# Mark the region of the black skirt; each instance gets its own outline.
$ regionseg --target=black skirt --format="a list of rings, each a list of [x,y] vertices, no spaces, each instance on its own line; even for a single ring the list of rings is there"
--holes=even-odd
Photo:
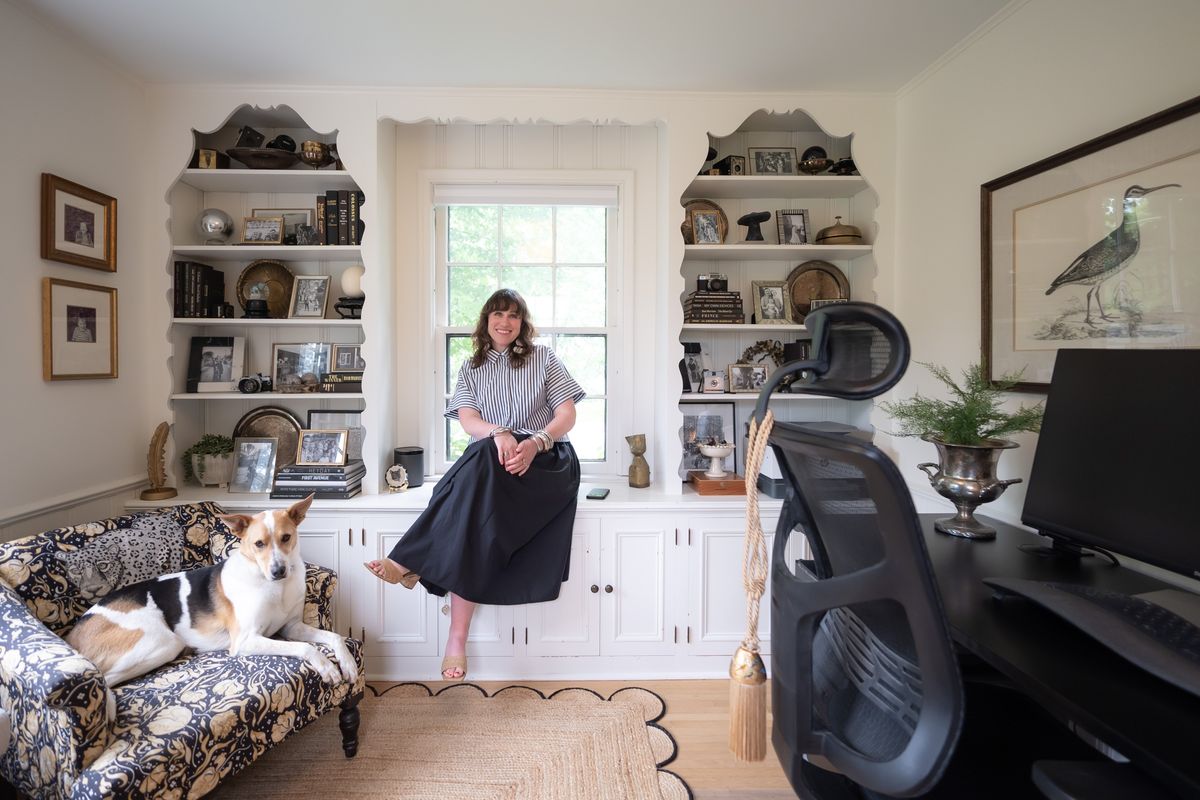
[[[421,584],[433,595],[444,596],[448,591],[472,602],[493,605],[512,605],[551,601],[558,597],[562,582],[567,581],[580,472],[578,460],[571,444],[559,441],[551,450],[536,455],[529,470],[521,477],[509,474],[499,462],[494,440],[485,439],[472,443],[436,485],[426,510],[420,515],[389,555],[392,560],[421,575]]]

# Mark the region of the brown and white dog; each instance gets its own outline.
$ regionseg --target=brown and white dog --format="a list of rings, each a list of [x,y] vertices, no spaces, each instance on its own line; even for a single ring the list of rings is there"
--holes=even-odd
[[[124,587],[105,597],[84,614],[65,640],[102,670],[110,687],[152,670],[177,657],[186,647],[201,651],[227,649],[231,655],[283,655],[303,659],[327,682],[357,679],[357,666],[341,636],[302,623],[306,584],[304,563],[299,554],[297,527],[314,499],[310,496],[285,510],[263,511],[256,515],[224,515],[220,517],[240,540],[239,548],[219,565],[166,575]],[[333,650],[341,672],[312,643],[322,643]],[[286,641],[268,638],[279,632]]]

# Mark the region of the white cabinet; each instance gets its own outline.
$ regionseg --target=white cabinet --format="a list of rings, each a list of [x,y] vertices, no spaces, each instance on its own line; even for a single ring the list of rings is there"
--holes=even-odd
[[[671,515],[640,515],[632,518],[611,517],[601,520],[600,584],[601,630],[601,653],[607,655],[647,655],[672,653],[675,647],[676,629],[679,623],[677,597],[683,587],[680,559],[673,553],[676,531],[676,518]]]
[[[340,514],[310,512],[300,527],[299,531],[301,554],[306,562],[325,567],[337,573],[339,580],[339,587],[334,596],[334,630],[357,637],[361,633],[353,626],[357,617],[353,605],[352,594],[342,587],[342,582],[353,567],[356,551],[352,544],[352,537],[357,534],[353,518]]]
[[[698,655],[730,655],[745,636],[747,628],[747,599],[743,579],[743,557],[746,522],[745,515],[729,516],[706,515],[687,518],[686,531],[688,542],[689,613],[686,640],[690,653]],[[769,575],[761,603],[758,630],[762,651],[770,652],[770,581]],[[778,518],[764,517],[762,523],[769,553],[774,541],[774,529]]]
[[[374,577],[359,564],[351,565],[353,577],[342,581],[343,589],[353,594],[357,619],[355,630],[364,629],[368,655],[385,657],[434,656],[440,653],[439,598],[430,595],[420,584],[410,590],[398,584],[390,584]],[[417,515],[407,514],[368,514],[356,519],[365,546],[359,548],[363,561],[384,558],[401,539]]]
[[[559,597],[553,602],[527,605],[524,642],[526,654],[532,656],[595,656],[600,654],[600,607],[601,601],[600,552],[600,519],[580,519],[575,520],[568,579],[562,586]]]

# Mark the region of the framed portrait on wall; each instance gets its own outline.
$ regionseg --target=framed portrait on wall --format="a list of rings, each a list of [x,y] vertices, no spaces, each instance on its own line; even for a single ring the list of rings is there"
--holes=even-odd
[[[115,198],[52,174],[42,173],[41,241],[41,258],[109,272],[116,272],[117,202]]]
[[[1056,353],[1060,348],[1151,349],[1200,347],[1200,192],[1200,98],[1196,98],[988,182],[981,187],[982,243],[982,362],[987,379],[1022,371],[1023,378],[1015,390],[1044,392],[1050,383]]]
[[[52,278],[44,278],[42,296],[42,326],[43,376],[46,381],[109,378],[117,378],[117,290],[113,288]]]

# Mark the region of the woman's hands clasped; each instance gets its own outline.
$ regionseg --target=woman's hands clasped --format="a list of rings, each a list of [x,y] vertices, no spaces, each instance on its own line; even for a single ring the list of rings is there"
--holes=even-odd
[[[532,439],[526,439],[518,443],[512,435],[508,433],[496,435],[495,439],[499,461],[510,474],[521,476],[527,472],[538,452],[537,446]]]

